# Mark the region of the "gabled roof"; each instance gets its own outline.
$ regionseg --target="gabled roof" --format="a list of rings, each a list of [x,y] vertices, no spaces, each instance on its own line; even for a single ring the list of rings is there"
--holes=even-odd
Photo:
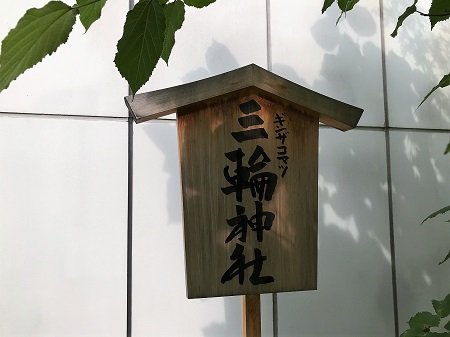
[[[126,104],[133,115],[137,123],[175,113],[178,108],[248,88],[255,88],[291,104],[308,109],[310,113],[316,114],[321,122],[344,131],[355,128],[364,110],[336,100],[310,90],[274,74],[258,66],[252,64],[223,74],[201,80],[165,89],[135,95],[134,99],[130,96],[125,97]]]

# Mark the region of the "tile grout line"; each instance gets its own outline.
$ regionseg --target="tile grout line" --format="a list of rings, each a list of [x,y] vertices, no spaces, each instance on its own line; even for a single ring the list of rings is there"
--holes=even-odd
[[[272,72],[272,50],[271,29],[271,17],[270,4],[270,0],[266,0],[266,38],[267,60],[267,70]],[[278,298],[277,293],[272,293],[272,329],[273,337],[278,337]]]
[[[128,186],[127,205],[127,260],[126,271],[127,275],[126,306],[126,337],[132,337],[132,294],[133,296],[132,287],[132,255],[133,221],[133,168],[133,150],[134,130],[133,126],[134,120],[130,111],[129,110],[128,122],[128,142],[127,146],[128,150],[128,163],[127,182]],[[134,0],[128,0],[128,9],[131,10],[134,6]],[[128,84],[128,95],[132,94],[132,90]]]
[[[398,303],[396,269],[395,236],[393,214],[392,174],[391,147],[390,138],[388,92],[387,78],[386,55],[385,33],[384,24],[384,5],[383,0],[379,0],[381,50],[382,74],[385,121],[385,133],[386,155],[386,166],[388,193],[388,206],[389,228],[390,241],[391,261],[392,289],[393,302],[394,328],[395,336],[398,337],[399,335]]]
[[[268,71],[272,71],[272,49],[271,28],[271,19],[270,4],[270,0],[266,0],[266,30],[267,58],[267,69]]]
[[[41,113],[19,112],[0,111],[0,117],[3,116],[27,117],[37,117],[60,118],[65,118],[84,119],[88,119],[111,120],[118,120],[127,121],[129,117],[121,116],[113,116],[91,115],[85,115],[67,114],[63,114]]]

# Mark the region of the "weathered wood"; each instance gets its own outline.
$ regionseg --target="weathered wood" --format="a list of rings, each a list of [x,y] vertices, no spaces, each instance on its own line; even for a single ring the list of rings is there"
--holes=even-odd
[[[245,295],[241,296],[242,306],[242,337],[261,337],[261,318],[260,299],[260,295]]]
[[[360,119],[363,110],[320,94],[280,77],[253,64],[226,73],[198,81],[174,87],[136,95],[126,97],[125,102],[134,116],[137,123],[175,113],[179,108],[248,88],[252,88],[263,94],[272,96],[289,104],[300,110],[307,110],[322,122],[339,129],[345,131],[355,127]]]
[[[230,93],[227,97],[180,109],[177,114],[182,187],[186,268],[187,294],[188,298],[249,294],[254,294],[316,289],[317,281],[317,209],[318,151],[318,118],[283,102],[253,94],[245,96]],[[263,241],[258,241],[256,231],[249,228],[245,243],[239,241],[239,235],[225,243],[233,228],[226,221],[238,215],[237,205],[244,207],[249,220],[256,213],[256,202],[249,189],[243,191],[242,202],[237,202],[235,192],[227,195],[221,190],[231,184],[225,179],[224,169],[229,166],[229,174],[234,176],[235,164],[225,154],[241,149],[244,154],[243,165],[250,165],[249,161],[257,146],[261,146],[271,161],[260,172],[271,172],[278,175],[275,191],[270,201],[263,200],[263,211],[274,213],[275,217],[271,229],[263,231]],[[237,277],[223,284],[221,278],[233,262],[230,258],[238,244],[242,244],[247,263],[255,258],[257,248],[265,258],[260,276],[272,276],[275,282],[255,285],[248,280],[252,273],[252,267],[245,271],[245,280],[241,286]],[[242,125],[246,123],[245,115],[240,109],[240,104],[254,100],[261,106],[257,114],[263,121],[262,127],[269,137],[240,143],[232,134],[237,131],[245,130]],[[276,114],[283,117],[286,136],[284,149],[288,158],[288,168],[283,178],[283,162],[279,160],[281,143],[277,136]]]

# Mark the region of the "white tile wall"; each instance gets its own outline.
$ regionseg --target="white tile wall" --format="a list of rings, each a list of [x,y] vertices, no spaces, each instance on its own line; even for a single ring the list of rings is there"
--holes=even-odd
[[[218,0],[218,1],[202,9],[186,6],[185,21],[182,28],[176,33],[176,42],[169,60],[169,68],[163,61],[159,62],[150,80],[139,92],[145,92],[173,86],[198,80],[232,70],[253,63],[265,68],[267,64],[266,6],[265,1],[255,0]]]
[[[126,149],[127,127],[125,122],[115,122],[37,118],[16,118],[2,116],[0,120],[0,215],[0,335],[6,337],[41,336],[49,337],[68,336],[122,336],[126,325],[126,231],[127,164]]]
[[[416,132],[393,132],[391,137],[393,154],[392,161],[393,198],[396,252],[398,294],[399,308],[399,321],[402,332],[406,327],[406,322],[416,313],[420,311],[434,311],[430,301],[434,299],[441,300],[450,292],[448,280],[450,275],[449,261],[439,267],[438,263],[448,254],[450,247],[448,238],[450,234],[450,225],[444,221],[450,219],[450,214],[439,216],[420,225],[427,216],[441,208],[450,204],[450,173],[448,169],[450,157],[443,155],[443,150],[449,141],[448,135]]]
[[[450,128],[450,114],[447,103],[450,97],[450,90],[438,90],[416,111],[420,103],[425,96],[440,80],[446,74],[450,73],[448,46],[448,38],[449,22],[439,23],[431,32],[429,19],[417,14],[413,15],[406,19],[398,31],[397,37],[393,38],[389,36],[393,31],[396,25],[398,16],[402,14],[406,8],[412,5],[412,1],[404,0],[385,0],[384,4],[386,37],[386,52],[387,80],[390,120],[391,126],[429,128]],[[428,12],[431,1],[425,0],[418,3],[418,9],[424,12]]]
[[[113,62],[116,51],[116,45],[122,34],[122,30],[128,8],[128,1],[109,0],[104,7],[100,20],[94,23],[86,33],[79,19],[70,35],[67,43],[63,45],[52,55],[47,57],[33,68],[28,70],[16,80],[12,82],[9,88],[0,93],[0,112],[22,112],[81,115],[128,116],[128,112],[123,102],[123,97],[128,94],[127,83],[118,72]],[[27,0],[14,3],[4,7],[0,15],[0,39],[2,40],[15,25],[29,7],[41,8],[47,1],[33,1]]]
[[[319,240],[318,291],[279,294],[279,337],[310,336],[394,336],[391,271],[391,257],[389,237],[388,205],[386,195],[386,161],[384,133],[352,131],[345,133],[339,131],[322,129],[320,133],[319,168]]]
[[[154,121],[135,126],[134,149],[134,166],[133,279],[133,332],[135,336],[147,336],[151,334],[158,336],[238,336],[241,332],[241,297],[232,297],[205,299],[186,299],[185,287],[184,245],[181,212],[181,197],[179,183],[178,148],[175,122],[163,121]],[[271,295],[264,295],[261,299],[263,336],[272,336],[272,304]]]
[[[301,85],[331,97],[362,108],[365,110],[359,125],[383,126],[384,121],[379,14],[378,0],[365,0],[363,6],[357,6],[346,17],[342,17],[337,27],[336,21],[340,14],[336,3],[321,16],[323,1],[304,1],[286,0],[284,1],[271,1],[272,50],[273,71],[282,76]]]

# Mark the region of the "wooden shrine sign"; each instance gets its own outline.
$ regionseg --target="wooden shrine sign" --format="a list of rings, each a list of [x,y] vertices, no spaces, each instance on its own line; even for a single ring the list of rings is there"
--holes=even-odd
[[[286,80],[255,65],[250,65],[230,72],[199,81],[170,88],[125,98],[126,102],[137,123],[176,112],[177,118],[182,194],[187,291],[188,298],[254,294],[316,289],[317,283],[318,133],[319,121],[344,131],[355,127],[362,113],[360,109],[324,96]]]

